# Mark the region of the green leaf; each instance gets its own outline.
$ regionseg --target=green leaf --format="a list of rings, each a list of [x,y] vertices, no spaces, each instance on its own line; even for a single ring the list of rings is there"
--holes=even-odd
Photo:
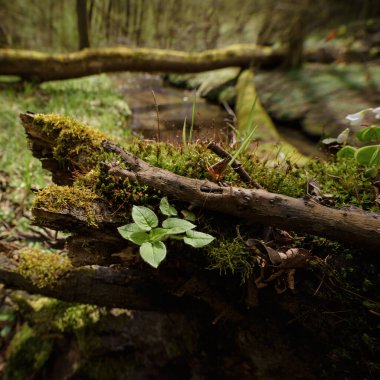
[[[166,236],[170,234],[170,229],[160,228],[156,228],[152,230],[151,229],[149,236],[149,241],[153,242],[155,241],[159,241],[163,240]]]
[[[375,142],[380,141],[380,125],[372,125],[359,131],[356,135],[359,140],[367,143],[370,142]]]
[[[167,216],[174,216],[178,215],[177,211],[174,207],[169,204],[167,197],[163,197],[160,202],[160,206],[159,206],[161,213]]]
[[[171,233],[172,234],[176,234],[183,233],[187,231],[195,228],[196,226],[190,222],[182,219],[176,218],[167,218],[162,224],[163,228],[170,229]]]
[[[346,146],[344,147],[338,151],[337,156],[338,159],[352,158],[354,157],[356,152],[356,148],[355,148],[351,146]]]
[[[195,248],[200,248],[205,246],[211,243],[215,238],[212,236],[208,234],[196,231],[190,230],[186,232],[187,237],[184,238],[184,242],[189,245],[193,246]]]
[[[147,242],[142,244],[139,251],[141,256],[143,260],[155,268],[157,268],[166,255],[166,247],[164,243],[160,241],[159,241],[151,243]]]
[[[363,147],[358,149],[355,154],[355,158],[357,162],[363,165],[369,166],[373,166],[380,165],[380,145],[371,145],[373,146],[369,146]]]
[[[125,225],[118,228],[118,230],[121,235],[124,239],[130,240],[130,236],[134,233],[137,232],[143,232],[143,230],[135,223],[131,223],[126,225]]]
[[[184,218],[189,221],[191,222],[195,222],[196,221],[196,217],[195,214],[187,210],[182,210],[181,212]]]
[[[150,241],[150,236],[144,231],[140,232],[135,232],[131,234],[128,240],[129,240],[138,245],[141,245],[146,242]]]
[[[156,215],[153,211],[146,207],[142,206],[133,206],[132,211],[132,217],[134,221],[142,230],[146,231],[150,231],[150,230],[158,225],[158,219]]]

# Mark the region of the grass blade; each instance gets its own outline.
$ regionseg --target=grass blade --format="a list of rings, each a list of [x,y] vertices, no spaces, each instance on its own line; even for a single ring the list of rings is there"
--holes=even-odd
[[[186,146],[187,141],[186,140],[186,133],[187,123],[186,125],[187,121],[187,116],[185,116],[185,117],[182,130],[182,142],[183,146]]]
[[[196,101],[196,91],[194,94],[194,98],[193,102],[192,111],[191,123],[189,135],[189,143],[192,143],[193,128],[194,126],[195,117]]]

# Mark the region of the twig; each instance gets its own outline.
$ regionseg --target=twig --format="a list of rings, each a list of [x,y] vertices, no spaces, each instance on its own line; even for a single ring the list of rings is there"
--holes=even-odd
[[[251,179],[251,178],[242,165],[239,161],[235,160],[234,160],[231,165],[235,172],[238,174],[242,181],[250,185],[255,188],[259,189],[263,189],[263,187],[255,181]],[[214,142],[210,142],[207,147],[209,149],[222,158],[226,158],[231,159],[232,157],[230,153],[229,153],[225,150],[219,145]]]

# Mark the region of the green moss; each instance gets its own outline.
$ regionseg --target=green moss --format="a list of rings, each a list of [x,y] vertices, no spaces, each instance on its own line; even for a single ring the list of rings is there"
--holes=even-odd
[[[72,268],[70,260],[67,257],[33,248],[24,248],[19,251],[20,257],[20,261],[17,267],[17,272],[31,281],[36,286],[40,288],[48,286],[53,286],[57,284],[61,276],[62,276]]]
[[[238,274],[241,276],[242,282],[245,282],[251,275],[256,264],[256,257],[246,246],[240,239],[235,239],[231,241],[220,241],[218,245],[214,245],[207,250],[208,256],[210,263],[209,269],[217,270],[222,274],[232,273],[233,274]]]
[[[89,189],[64,186],[51,185],[38,192],[38,193],[33,203],[33,208],[42,208],[52,212],[63,212],[66,210],[82,210],[87,219],[87,225],[97,227],[97,223],[94,210],[95,202],[100,199],[98,195]]]
[[[335,162],[327,161],[310,161],[305,170],[320,183],[322,193],[327,194],[333,194],[337,207],[348,206],[355,206],[375,212],[379,212],[379,208],[375,202],[375,194],[373,184],[370,178],[368,178],[364,175],[365,170],[353,160],[347,159]]]
[[[81,167],[90,167],[101,159],[102,154],[105,154],[101,146],[102,141],[106,139],[111,140],[108,136],[99,131],[81,123],[73,118],[56,114],[37,114],[34,118],[34,125],[38,126],[45,135],[52,140],[54,148],[53,153],[54,157],[60,162],[65,163],[69,162],[74,163],[81,161]]]
[[[69,303],[55,299],[44,297],[39,297],[28,301],[35,313],[33,316],[33,322],[40,326],[48,326],[49,330],[53,332],[71,332],[85,328],[98,322],[103,312],[98,306],[92,305]]]
[[[52,349],[53,341],[42,338],[36,331],[27,324],[24,324],[11,341],[7,351],[7,364],[5,368],[4,380],[22,380],[35,377],[49,358]]]

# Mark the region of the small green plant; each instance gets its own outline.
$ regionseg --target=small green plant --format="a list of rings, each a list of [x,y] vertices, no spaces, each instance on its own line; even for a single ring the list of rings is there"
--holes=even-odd
[[[356,134],[356,138],[360,141],[366,144],[372,144],[357,148],[350,145],[346,145],[350,131],[349,127],[339,134],[337,138],[329,138],[322,141],[325,144],[329,144],[334,143],[343,144],[343,147],[338,151],[337,155],[338,159],[352,158],[359,164],[367,167],[366,175],[373,178],[377,176],[380,166],[380,145],[374,145],[380,142],[380,124],[377,124],[377,120],[380,116],[380,107],[373,109],[367,109],[346,117],[350,122],[352,126],[363,126]]]
[[[159,208],[162,214],[167,217],[159,228],[159,220],[155,212],[148,208],[143,206],[133,206],[132,211],[132,218],[134,222],[120,227],[118,229],[122,237],[140,246],[139,252],[143,260],[156,269],[166,256],[167,251],[164,241],[169,238],[178,240],[182,240],[187,244],[195,248],[201,248],[211,243],[215,238],[211,235],[193,230],[197,227],[188,220],[177,218],[178,213],[174,206],[170,205],[167,198],[163,197],[160,202]]]

